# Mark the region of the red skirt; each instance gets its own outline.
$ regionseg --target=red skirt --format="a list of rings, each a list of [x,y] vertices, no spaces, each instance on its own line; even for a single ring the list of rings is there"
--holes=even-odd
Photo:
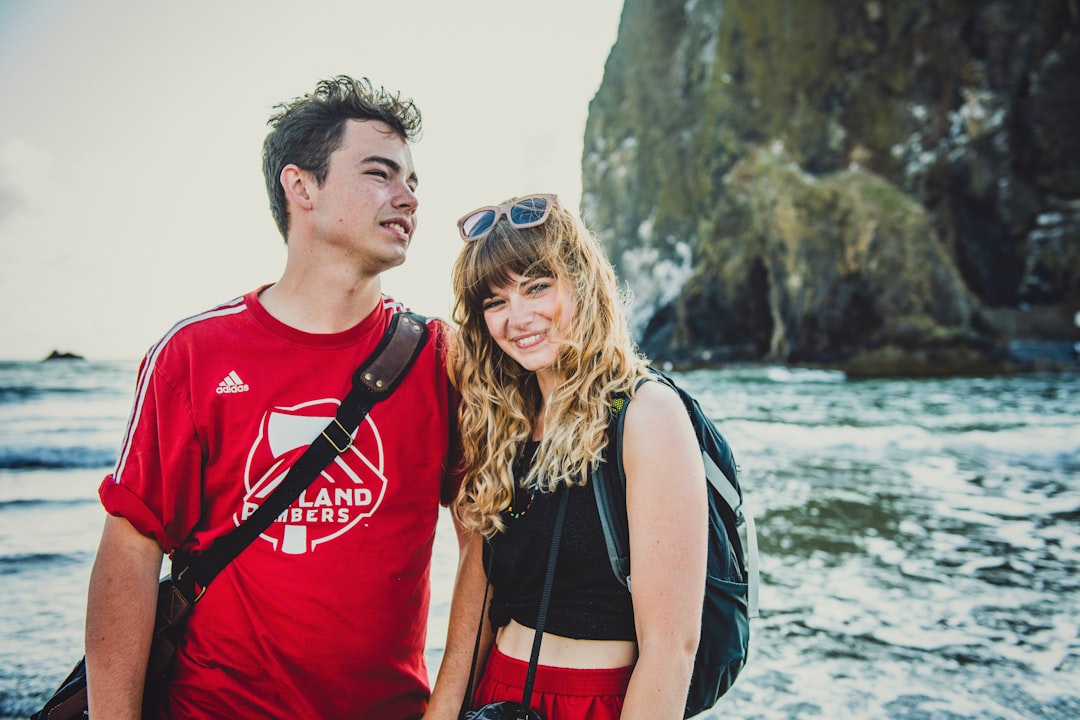
[[[541,665],[537,667],[530,705],[549,720],[618,720],[633,667],[606,669],[582,669],[554,667]],[[510,700],[521,702],[529,663],[505,656],[493,645],[475,695],[473,708],[494,702]]]

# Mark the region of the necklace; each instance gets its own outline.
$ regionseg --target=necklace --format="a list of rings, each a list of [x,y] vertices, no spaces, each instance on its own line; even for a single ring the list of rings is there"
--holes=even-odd
[[[514,480],[515,492],[510,505],[506,511],[509,517],[516,520],[524,516],[531,507],[535,499],[537,490],[535,486],[530,490],[526,501],[524,494],[524,487],[518,484],[523,481],[526,476],[533,457],[538,449],[538,441],[530,441],[525,444],[515,464]],[[515,511],[515,506],[522,509]]]
[[[536,492],[535,488],[529,492],[528,500],[520,511],[515,511],[513,504],[507,509],[508,515],[513,519],[519,519],[524,516],[531,506],[535,498]],[[517,499],[517,493],[515,493],[515,502]]]

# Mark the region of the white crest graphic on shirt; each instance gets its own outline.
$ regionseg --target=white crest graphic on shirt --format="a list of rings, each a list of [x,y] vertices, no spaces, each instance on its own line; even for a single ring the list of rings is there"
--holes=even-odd
[[[315,550],[321,544],[339,537],[373,514],[382,502],[386,487],[383,446],[380,433],[369,415],[353,435],[354,443],[328,465],[321,473],[260,537],[282,553],[300,554]],[[339,403],[335,398],[273,409],[265,414],[260,424],[259,433],[248,455],[244,473],[245,493],[242,510],[232,517],[237,524],[249,517],[284,479],[292,465],[335,416]]]

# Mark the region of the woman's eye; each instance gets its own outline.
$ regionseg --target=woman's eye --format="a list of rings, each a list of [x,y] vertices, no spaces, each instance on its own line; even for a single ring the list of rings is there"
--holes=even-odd
[[[547,281],[538,281],[530,285],[527,291],[532,294],[539,294],[551,287],[551,283]]]
[[[501,305],[502,301],[498,299],[494,298],[490,298],[482,303],[482,310],[485,312],[496,308]]]

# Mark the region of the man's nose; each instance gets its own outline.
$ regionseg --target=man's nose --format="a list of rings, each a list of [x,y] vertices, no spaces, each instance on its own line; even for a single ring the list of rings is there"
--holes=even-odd
[[[393,203],[395,207],[402,208],[406,208],[415,211],[418,206],[418,198],[414,189],[407,184],[403,182],[398,184],[398,189],[395,195]]]

